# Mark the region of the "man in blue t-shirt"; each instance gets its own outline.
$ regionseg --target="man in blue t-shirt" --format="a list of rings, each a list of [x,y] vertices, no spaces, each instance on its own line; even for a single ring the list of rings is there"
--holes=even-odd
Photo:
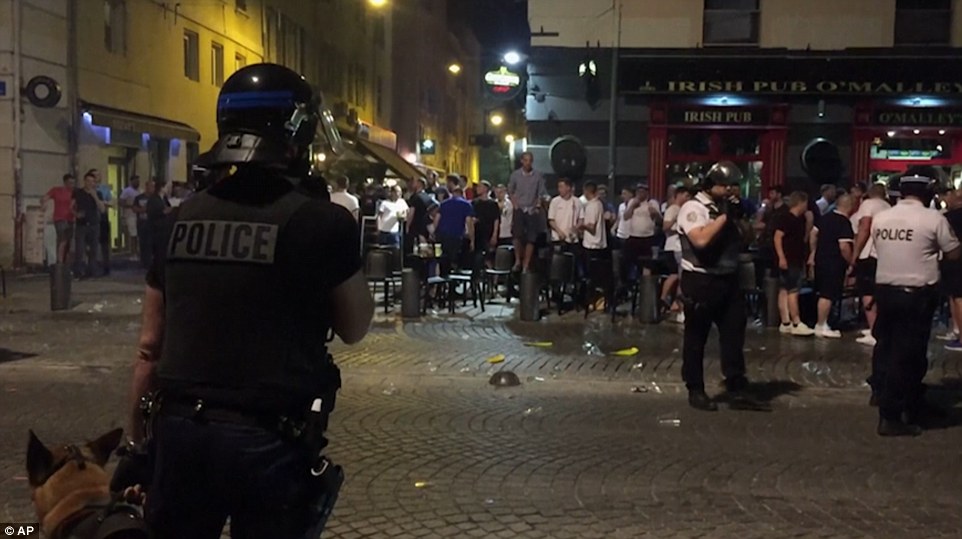
[[[442,248],[442,257],[449,267],[456,267],[460,265],[461,257],[465,236],[469,238],[469,252],[474,252],[474,211],[471,203],[464,199],[463,187],[458,186],[451,191],[452,197],[442,202],[435,217],[435,235]]]

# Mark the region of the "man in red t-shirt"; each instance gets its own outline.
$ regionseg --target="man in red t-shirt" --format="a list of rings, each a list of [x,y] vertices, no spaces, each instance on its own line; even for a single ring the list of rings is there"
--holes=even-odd
[[[63,185],[51,188],[42,199],[41,205],[45,206],[50,199],[54,201],[54,211],[53,218],[57,239],[57,263],[67,263],[67,259],[74,234],[74,223],[75,219],[73,194],[75,187],[75,177],[70,174],[65,174],[62,179]]]

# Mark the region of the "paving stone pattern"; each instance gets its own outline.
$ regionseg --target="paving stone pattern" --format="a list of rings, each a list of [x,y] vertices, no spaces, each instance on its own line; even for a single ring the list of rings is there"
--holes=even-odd
[[[585,322],[576,315],[534,324],[442,318],[407,324],[381,318],[366,341],[357,347],[333,346],[346,376],[331,430],[332,456],[347,468],[348,480],[325,537],[533,537],[581,538],[962,537],[962,469],[958,460],[962,428],[937,429],[911,440],[882,440],[874,434],[875,411],[866,407],[867,391],[862,385],[869,358],[868,351],[853,343],[781,338],[770,331],[753,330],[746,346],[750,373],[773,400],[772,413],[733,412],[699,413],[688,409],[680,379],[680,328],[622,323],[613,328],[600,316]],[[31,427],[47,442],[77,441],[122,424],[124,400],[137,331],[140,284],[123,278],[75,284],[75,297],[84,303],[67,313],[47,313],[40,284],[16,281],[15,295],[0,305],[0,520],[32,520],[24,473],[26,430]],[[961,401],[959,360],[933,345],[929,380],[941,388],[934,394],[947,405]],[[523,383],[519,388],[496,389],[488,385],[488,372],[502,368],[517,371]],[[582,346],[588,341],[606,354],[634,345],[642,350],[636,357],[589,356]],[[710,361],[706,371],[718,381],[718,362]],[[524,346],[537,341],[552,341],[550,349]],[[501,353],[506,361],[493,365],[486,360]]]

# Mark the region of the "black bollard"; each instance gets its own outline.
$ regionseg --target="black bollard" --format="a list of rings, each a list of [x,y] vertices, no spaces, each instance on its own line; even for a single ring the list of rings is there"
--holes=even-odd
[[[530,271],[521,274],[520,283],[520,319],[523,321],[539,321],[541,316],[540,293],[540,276],[535,272]]]
[[[421,314],[420,295],[421,297],[421,280],[416,270],[412,268],[404,268],[402,271],[401,285],[402,303],[402,317],[407,318],[419,318]]]
[[[51,267],[50,277],[51,305],[51,311],[68,310],[71,306],[71,273],[69,267],[65,264],[56,264]]]
[[[779,284],[778,278],[766,277],[763,285],[766,304],[766,312],[765,325],[768,327],[776,327],[780,325],[781,321],[778,304]]]
[[[639,277],[639,288],[638,309],[637,316],[639,321],[643,323],[656,323],[658,320],[658,276],[651,274],[644,274]]]

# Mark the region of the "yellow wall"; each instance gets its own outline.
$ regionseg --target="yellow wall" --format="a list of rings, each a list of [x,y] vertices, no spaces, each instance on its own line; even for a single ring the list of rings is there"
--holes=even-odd
[[[761,0],[760,42],[762,47],[784,47],[792,49],[805,49],[810,46],[813,50],[840,49],[851,47],[890,47],[894,46],[895,0],[806,0],[802,2],[795,0]]]
[[[250,1],[247,15],[234,12],[233,3],[212,2],[181,4],[175,13],[172,2],[165,5],[149,0],[127,0],[126,54],[107,53],[104,41],[104,9],[101,0],[81,0],[78,15],[79,75],[79,96],[85,101],[189,124],[201,133],[200,147],[203,151],[216,140],[215,106],[219,88],[212,84],[211,43],[215,41],[223,45],[225,80],[234,70],[236,52],[245,55],[248,64],[256,63],[262,59],[260,6]],[[199,35],[199,81],[190,80],[184,75],[183,41],[184,31],[190,29]]]
[[[863,47],[892,47],[894,42],[895,0],[760,0],[760,46],[765,47],[823,50]],[[622,46],[628,48],[691,48],[701,46],[704,0],[620,0],[623,6]],[[529,19],[532,31],[559,32],[559,37],[532,37],[534,46],[584,47],[586,43],[608,47],[614,43],[615,29],[611,0],[529,0]],[[962,0],[954,0],[952,42],[953,46],[962,46]]]

